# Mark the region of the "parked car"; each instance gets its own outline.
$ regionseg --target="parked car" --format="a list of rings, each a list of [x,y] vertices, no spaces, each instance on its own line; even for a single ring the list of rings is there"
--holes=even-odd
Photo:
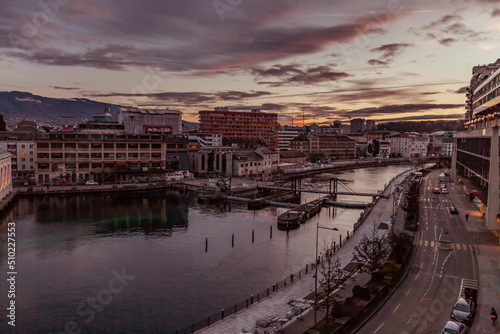
[[[476,306],[475,302],[471,299],[459,298],[459,299],[454,306],[450,315],[452,320],[465,324],[469,326],[471,325],[474,317],[475,316]]]
[[[442,188],[441,191],[441,193],[445,194],[449,193],[448,192],[447,188]]]
[[[86,185],[90,186],[97,185],[98,185],[98,183],[92,180],[88,180],[86,183]]]
[[[441,334],[463,334],[467,333],[467,328],[464,324],[453,321],[448,321],[444,327],[441,332]]]
[[[438,188],[434,188],[433,192],[434,194],[438,194],[442,191]]]
[[[458,214],[458,211],[456,207],[449,207],[449,212],[452,214]]]

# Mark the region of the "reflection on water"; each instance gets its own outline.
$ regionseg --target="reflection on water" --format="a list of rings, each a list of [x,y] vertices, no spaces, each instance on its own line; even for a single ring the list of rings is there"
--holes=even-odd
[[[301,269],[314,258],[316,224],[338,228],[339,232],[320,233],[319,244],[347,234],[361,211],[342,208],[326,208],[298,229],[288,233],[276,230],[276,217],[287,209],[271,207],[256,211],[249,211],[244,204],[221,202],[215,205],[198,205],[194,193],[181,194],[162,191],[115,194],[47,197],[20,200],[9,213],[0,226],[1,254],[0,272],[7,272],[5,239],[8,220],[16,222],[18,287],[16,312],[20,320],[15,332],[43,333],[64,331],[65,324],[73,320],[84,333],[107,332],[133,333],[173,331],[240,301]],[[108,285],[113,271],[123,269],[136,278],[119,294],[89,322],[77,312],[78,306],[89,298],[93,298]],[[374,191],[383,187],[393,176],[406,169],[402,165],[342,172],[336,176],[349,182],[349,186],[358,191]],[[0,333],[6,328],[6,317],[0,319]],[[316,199],[318,194],[304,194],[303,199]],[[6,291],[6,280],[0,280],[0,291]],[[6,307],[7,298],[0,298],[0,307]],[[339,196],[339,201],[346,200],[348,196]],[[205,253],[205,240],[208,240],[208,249]],[[323,174],[318,179],[331,177]]]

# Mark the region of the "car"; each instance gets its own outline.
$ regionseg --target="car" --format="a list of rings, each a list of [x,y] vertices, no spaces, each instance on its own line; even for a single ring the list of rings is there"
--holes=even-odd
[[[438,188],[434,188],[433,192],[434,194],[438,194],[442,191]]]
[[[477,196],[478,194],[479,196],[479,192],[476,190],[471,190],[471,193]]]
[[[473,300],[471,299],[459,298],[455,304],[453,308],[450,316],[452,320],[462,323],[469,326],[471,325],[474,317],[475,316],[476,306]]]
[[[441,183],[440,186],[440,188],[446,188],[447,187],[445,183]]]
[[[456,207],[449,207],[449,212],[452,214],[458,214],[458,211]]]
[[[441,334],[463,334],[467,333],[467,327],[463,324],[458,322],[452,321],[448,321],[445,325],[441,332]]]
[[[23,184],[25,186],[29,186],[29,182],[28,181],[24,181]]]
[[[449,193],[448,192],[447,188],[442,188],[441,191],[441,193],[445,194]]]
[[[92,180],[88,180],[86,183],[86,185],[92,186],[94,185],[98,185],[98,183]]]

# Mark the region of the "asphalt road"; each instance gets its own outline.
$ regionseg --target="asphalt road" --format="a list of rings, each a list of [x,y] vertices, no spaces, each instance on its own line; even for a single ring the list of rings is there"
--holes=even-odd
[[[475,239],[472,233],[466,231],[462,223],[463,211],[458,214],[450,214],[449,207],[458,205],[456,198],[458,190],[452,183],[448,184],[449,194],[433,194],[433,188],[439,187],[439,170],[430,174],[423,179],[420,194],[420,228],[415,239],[417,250],[408,274],[400,286],[384,305],[358,332],[362,334],[382,333],[386,334],[393,333],[401,334],[412,333],[439,333],[445,324],[450,318],[450,312],[459,295],[460,283],[462,278],[477,279],[475,257],[472,243]]]

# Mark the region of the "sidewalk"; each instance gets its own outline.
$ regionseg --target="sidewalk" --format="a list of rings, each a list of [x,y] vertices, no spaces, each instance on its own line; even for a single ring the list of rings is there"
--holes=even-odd
[[[497,230],[492,231],[486,227],[485,221],[482,217],[477,207],[469,201],[463,189],[463,185],[456,181],[453,185],[453,202],[459,209],[459,215],[462,222],[468,232],[473,233],[473,237],[471,243],[476,245],[476,250],[475,254],[477,265],[477,272],[479,279],[479,291],[477,312],[471,329],[471,333],[500,333],[500,326],[498,321],[493,327],[489,318],[489,314],[491,307],[495,307],[497,314],[500,310],[500,246],[499,242],[500,238],[500,226]],[[471,189],[471,185],[466,184],[467,189]],[[465,219],[465,214],[469,214],[468,220]]]
[[[253,333],[256,329],[256,321],[261,318],[268,317],[276,317],[280,319],[293,318],[288,322],[283,321],[282,326],[275,328],[257,328],[262,332],[275,333],[282,329],[286,333],[302,334],[314,325],[314,311],[312,306],[301,315],[291,317],[292,306],[287,303],[291,300],[306,297],[314,291],[314,278],[311,270],[306,276],[258,303],[252,305],[248,308],[230,316],[210,326],[195,332],[204,334],[237,333]],[[367,215],[365,221],[341,248],[336,253],[340,260],[343,268],[352,261],[352,250],[364,234],[371,233],[373,224],[383,221],[390,221],[393,208],[393,196],[387,198],[380,198]],[[370,279],[368,274],[357,274],[345,284],[345,288],[338,292],[344,297],[351,296],[353,285],[363,285]],[[405,175],[399,175],[386,190],[387,196],[395,185],[401,183]],[[318,320],[323,318],[323,314],[319,312],[316,316]],[[396,194],[401,195],[402,191]]]

